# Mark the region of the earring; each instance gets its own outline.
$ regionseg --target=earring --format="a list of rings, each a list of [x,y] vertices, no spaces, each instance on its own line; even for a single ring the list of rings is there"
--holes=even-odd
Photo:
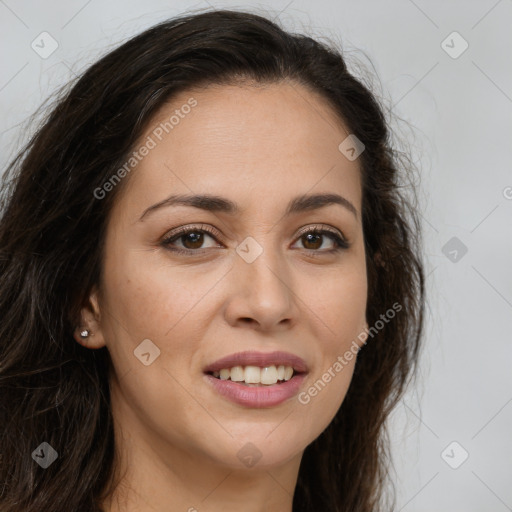
[[[90,332],[88,330],[84,329],[84,330],[80,332],[80,334],[81,338],[87,338],[89,336]]]

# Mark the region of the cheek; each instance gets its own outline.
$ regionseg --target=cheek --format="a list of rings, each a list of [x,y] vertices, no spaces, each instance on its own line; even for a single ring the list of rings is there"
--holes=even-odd
[[[197,272],[186,266],[179,266],[163,258],[160,251],[125,251],[125,256],[116,260],[114,265],[114,258],[106,265],[105,304],[112,314],[107,316],[106,340],[116,374],[121,377],[128,374],[140,380],[130,392],[137,393],[144,388],[146,396],[168,398],[180,387],[176,381],[188,387],[191,379],[190,368],[195,368],[202,349],[201,343],[207,336],[207,332],[216,310],[214,305],[222,276],[229,270],[219,269],[215,272]],[[151,363],[147,366],[136,356],[149,352],[150,356],[145,356]]]
[[[365,268],[355,264],[354,267],[334,272],[330,279],[323,279],[313,295],[310,292],[307,304],[314,313],[310,318],[315,318],[317,345],[317,364],[303,391],[298,397],[298,401],[304,409],[304,418],[305,428],[311,432],[320,433],[319,428],[324,429],[331,421],[342,404],[351,382],[356,361],[357,354],[366,325],[367,283]]]
[[[304,302],[310,309],[318,324],[323,330],[326,345],[330,350],[340,349],[348,337],[359,334],[360,330],[364,328],[366,320],[367,290],[367,280],[365,267],[358,266],[336,269],[329,273],[308,278],[300,292],[300,296],[305,298]]]
[[[350,329],[346,327],[342,334],[335,342],[325,345],[320,364],[316,366],[314,372],[309,375],[304,387],[297,397],[298,407],[302,409],[301,415],[303,419],[302,424],[305,431],[313,434],[313,439],[321,433],[331,422],[341,405],[351,383],[356,361],[358,347],[354,340],[357,340],[357,329]]]
[[[117,265],[111,265],[105,285],[107,292],[106,301],[115,311],[121,328],[128,332],[133,340],[155,337],[159,339],[168,336],[172,336],[172,332],[180,328],[183,320],[201,301],[204,296],[214,285],[219,276],[206,273],[191,272],[190,268],[182,267],[168,263],[154,252],[140,252],[122,260],[118,260]]]
[[[180,445],[185,445],[190,437],[204,437],[203,428],[215,429],[217,425],[209,419],[199,401],[194,400],[196,384],[190,374],[191,362],[200,349],[204,326],[208,324],[207,299],[206,292],[214,287],[219,277],[193,274],[189,271],[159,263],[151,265],[146,252],[145,263],[135,257],[117,261],[117,265],[106,266],[105,304],[111,313],[108,317],[107,343],[112,359],[116,378],[114,390],[118,398],[113,401],[119,409],[116,414],[131,421],[141,421],[150,429]],[[202,419],[197,428],[193,427],[196,418]]]

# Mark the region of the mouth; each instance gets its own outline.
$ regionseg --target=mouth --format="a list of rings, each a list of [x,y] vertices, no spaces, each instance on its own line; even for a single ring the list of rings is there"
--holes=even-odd
[[[308,367],[303,359],[290,353],[282,352],[267,353],[251,351],[234,354],[223,358],[209,365],[203,369],[206,381],[214,390],[225,398],[241,406],[255,408],[267,408],[277,406],[290,399],[298,393],[308,372]]]
[[[298,356],[287,352],[277,351],[269,353],[254,351],[246,351],[233,354],[222,358],[210,364],[203,369],[204,373],[221,380],[229,380],[249,385],[260,385],[267,386],[285,382],[300,374],[307,373],[308,369],[304,360]]]
[[[283,384],[298,375],[305,373],[295,370],[292,366],[286,365],[273,365],[261,367],[252,365],[244,366],[239,365],[229,368],[224,368],[220,370],[205,372],[208,375],[220,380],[227,380],[238,383],[250,387],[263,387]]]

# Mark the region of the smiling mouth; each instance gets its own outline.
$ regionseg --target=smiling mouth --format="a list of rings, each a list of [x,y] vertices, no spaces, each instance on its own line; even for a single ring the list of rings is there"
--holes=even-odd
[[[236,366],[229,368],[225,368],[218,371],[211,371],[206,373],[220,380],[227,380],[251,387],[259,387],[270,386],[278,384],[282,384],[290,380],[295,376],[299,374],[293,367],[285,365],[273,365],[262,367],[247,365],[249,366]]]

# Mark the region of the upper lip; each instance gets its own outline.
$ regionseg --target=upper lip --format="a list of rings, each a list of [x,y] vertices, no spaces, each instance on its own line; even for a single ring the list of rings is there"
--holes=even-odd
[[[267,353],[255,351],[245,351],[229,355],[218,360],[208,365],[204,369],[204,373],[218,371],[231,368],[235,366],[250,366],[267,367],[273,365],[277,365],[291,366],[297,372],[307,372],[307,366],[304,360],[298,356],[287,352],[278,351]]]

